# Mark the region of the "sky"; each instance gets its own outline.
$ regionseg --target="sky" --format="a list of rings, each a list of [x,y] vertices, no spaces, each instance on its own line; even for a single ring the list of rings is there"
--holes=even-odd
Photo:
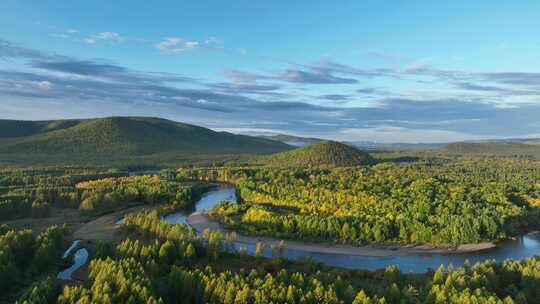
[[[0,4],[0,119],[40,120],[116,116],[154,116],[204,126],[217,130],[248,134],[280,133],[349,141],[404,142],[421,143],[518,137],[540,137],[540,1],[534,1],[316,1],[215,1],[131,1],[2,0]]]

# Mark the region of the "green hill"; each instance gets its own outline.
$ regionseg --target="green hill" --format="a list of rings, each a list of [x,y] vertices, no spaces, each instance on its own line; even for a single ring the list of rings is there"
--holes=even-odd
[[[370,155],[355,148],[338,142],[330,141],[323,141],[308,146],[285,152],[277,153],[263,158],[263,162],[271,166],[298,167],[329,167],[352,166],[368,164],[374,162]]]
[[[445,146],[444,149],[448,153],[464,155],[484,155],[508,157],[540,158],[540,146],[537,144],[516,142],[512,141],[491,141],[487,142],[464,142],[452,143]]]
[[[257,154],[265,154],[288,150],[290,146],[278,142],[260,138],[232,134],[225,132],[216,132],[206,128],[157,118],[135,117],[112,117],[106,118],[79,120],[43,121],[22,121],[4,120],[0,121],[0,154],[4,158],[26,156],[33,156],[53,158],[83,159],[90,158],[104,158],[113,159],[160,154],[177,155]]]
[[[0,120],[0,139],[5,138],[10,138],[28,136],[39,134],[71,127],[76,125],[80,123],[80,120],[67,120],[45,121],[30,121],[8,120]]]

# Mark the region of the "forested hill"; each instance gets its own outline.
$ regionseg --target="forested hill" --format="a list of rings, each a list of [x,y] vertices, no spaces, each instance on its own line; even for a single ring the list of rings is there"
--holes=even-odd
[[[81,120],[74,120],[63,120],[41,121],[32,121],[10,120],[0,120],[0,138],[10,138],[28,136],[69,128],[81,123]]]
[[[0,121],[0,155],[7,157],[14,155],[61,156],[72,158],[83,157],[123,157],[160,154],[158,153],[206,155],[229,154],[256,154],[273,153],[291,149],[291,147],[283,143],[265,139],[222,132],[217,132],[201,127],[158,118],[134,117],[112,117],[82,120],[40,121],[39,122],[6,120]]]
[[[464,142],[452,143],[445,146],[444,150],[449,153],[465,155],[487,155],[511,157],[540,158],[540,145],[536,144],[525,143],[510,141],[492,141],[488,142]]]
[[[367,153],[361,151],[355,148],[338,142],[330,141],[324,141],[308,146],[285,152],[277,153],[263,158],[264,162],[270,166],[287,167],[329,167],[352,166],[369,164],[373,162],[372,157]]]

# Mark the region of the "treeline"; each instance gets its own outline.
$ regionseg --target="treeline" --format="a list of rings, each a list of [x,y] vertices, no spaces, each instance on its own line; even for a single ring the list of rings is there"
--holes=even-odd
[[[207,186],[192,183],[186,184],[165,180],[158,176],[134,176],[132,177],[110,178],[79,183],[75,187],[82,191],[81,203],[79,207],[82,211],[108,210],[130,202],[143,202],[149,204],[169,203],[178,208],[183,208],[188,206],[203,192],[207,189]]]
[[[72,170],[68,169],[46,170],[22,170],[17,170],[0,172],[0,186],[10,188],[18,187],[41,186],[45,185],[50,186],[71,186],[77,183],[85,181],[108,178],[128,176],[128,172],[111,170],[113,171],[102,172],[86,169]]]
[[[472,161],[463,160],[454,162],[424,163],[406,165],[390,164],[381,164],[370,167],[356,167],[329,169],[281,169],[247,168],[196,169],[178,171],[177,179],[215,180],[235,183],[244,202],[240,205],[223,204],[218,207],[210,214],[230,228],[242,231],[249,234],[298,239],[306,239],[356,244],[394,242],[407,243],[460,244],[503,239],[540,226],[540,165],[536,163],[513,161]]]
[[[50,213],[52,207],[63,208],[78,208],[80,201],[80,191],[72,187],[61,186],[55,187],[22,188],[12,191],[8,194],[0,197],[0,220],[5,220],[26,217],[47,217]]]
[[[36,236],[33,235],[31,230],[12,230],[5,226],[0,229],[0,288],[1,294],[0,299],[8,296],[32,279],[55,268],[56,262],[60,259],[62,251],[65,246],[65,237],[68,232],[66,226],[52,226]]]
[[[46,167],[7,167],[0,169],[0,187],[33,186],[41,185],[62,186],[72,185],[84,181],[114,177],[128,176],[129,174],[126,168],[118,169],[101,167],[73,166],[50,166]]]
[[[188,207],[207,187],[198,183],[182,183],[171,180],[167,180],[166,176],[138,176],[128,177],[126,172],[110,170],[103,172],[80,168],[69,168],[59,169],[25,170],[19,169],[0,171],[0,187],[0,220],[7,220],[28,217],[46,217],[50,215],[52,208],[77,208],[85,212],[93,212],[98,209],[102,213],[122,206],[131,202],[141,202],[150,204],[165,203],[170,203],[176,208]]]
[[[83,286],[66,286],[56,296],[56,303],[255,303],[390,303],[536,303],[540,295],[540,258],[534,258],[519,262],[513,261],[498,263],[491,261],[471,266],[441,268],[436,271],[421,275],[403,274],[394,267],[372,272],[358,270],[350,271],[329,268],[310,262],[288,262],[278,257],[272,259],[249,257],[240,253],[232,254],[221,249],[217,258],[209,248],[210,242],[224,243],[225,238],[213,235],[214,240],[195,238],[189,228],[183,225],[169,225],[159,219],[156,213],[142,213],[127,219],[124,225],[127,239],[118,246],[112,256],[91,260],[89,268],[89,280]],[[34,294],[51,299],[44,282],[35,288]],[[27,292],[25,300],[32,304],[31,292]]]
[[[83,181],[106,178],[126,176],[127,172],[112,171],[110,170],[103,172],[85,168],[68,168],[28,169],[16,169],[0,171],[0,220],[6,220],[25,217],[47,217],[50,213],[52,207],[63,208],[79,208],[81,191],[75,188],[76,184]]]

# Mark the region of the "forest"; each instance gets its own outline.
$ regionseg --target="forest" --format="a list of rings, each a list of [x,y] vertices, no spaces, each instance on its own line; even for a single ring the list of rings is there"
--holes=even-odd
[[[102,210],[113,209],[120,204],[126,204],[130,202],[139,201],[152,205],[163,203],[167,203],[179,208],[185,208],[206,188],[199,185],[187,184],[183,184],[173,181],[168,181],[163,179],[158,176],[134,176],[132,177],[110,178],[78,183],[75,188],[82,192],[81,201],[79,209],[90,212],[97,210]]]
[[[125,239],[108,255],[93,259],[90,263],[88,273],[88,282],[83,285],[58,287],[47,278],[36,283],[19,299],[19,303],[225,303],[448,303],[534,303],[540,295],[540,258],[533,258],[518,262],[508,261],[498,264],[490,260],[480,264],[444,268],[422,275],[403,274],[393,266],[374,272],[333,269],[308,261],[287,261],[278,255],[271,259],[245,256],[241,252],[233,254],[225,252],[221,246],[226,246],[226,236],[209,234],[201,239],[194,236],[188,227],[181,225],[170,225],[160,219],[155,211],[130,216],[123,225]]]
[[[120,209],[134,203],[140,203],[152,205],[166,203],[176,208],[187,208],[201,194],[209,187],[200,183],[181,183],[167,179],[167,176],[152,175],[136,176],[128,176],[128,171],[110,170],[102,171],[98,169],[91,170],[72,168],[65,170],[60,168],[43,170],[23,170],[19,169],[0,172],[0,219],[10,219],[32,217],[49,217],[52,209],[78,209],[85,213],[105,213],[116,209]]]
[[[317,242],[336,242],[356,245],[393,242],[405,243],[456,244],[505,239],[538,228],[540,201],[540,166],[534,162],[514,160],[483,160],[460,158],[452,159],[423,160],[410,163],[381,163],[364,166],[330,168],[238,167],[171,168],[139,175],[121,169],[77,167],[9,168],[0,171],[0,199],[3,203],[0,231],[0,303],[331,303],[537,303],[540,296],[540,257],[500,262],[489,260],[481,263],[442,267],[418,274],[404,273],[394,266],[374,271],[341,269],[318,263],[309,258],[285,259],[282,248],[275,248],[270,258],[262,256],[262,244],[257,244],[254,255],[241,250],[232,250],[235,235],[207,230],[200,234],[186,224],[171,224],[162,219],[171,210],[187,209],[217,181],[234,184],[241,199],[239,204],[222,203],[210,211],[210,216],[220,221],[228,228],[242,234],[261,235]],[[71,257],[62,260],[62,253],[70,244],[78,224],[34,224],[47,219],[55,219],[55,212],[70,210],[81,217],[83,223],[135,205],[149,207],[154,210],[126,214],[109,243],[91,239],[83,245],[90,251],[90,259],[81,272],[82,281],[59,281],[55,274],[69,265]],[[20,222],[33,224],[34,229],[21,228]]]
[[[540,227],[540,165],[534,162],[501,160],[475,161],[462,160],[449,162],[444,161],[407,164],[382,163],[371,167],[352,167],[329,169],[224,168],[220,169],[198,169],[178,171],[177,179],[217,180],[234,183],[244,202],[240,204],[221,204],[209,214],[230,228],[247,234],[316,241],[336,241],[353,244],[383,243],[394,242],[412,244],[463,244],[502,240]]]
[[[68,234],[68,229],[64,226],[53,226],[36,235],[30,229],[18,230],[14,230],[4,225],[0,227],[0,289],[2,293],[1,299],[12,291],[17,289],[38,278],[44,273],[56,269],[57,263],[65,245],[64,241]]]

